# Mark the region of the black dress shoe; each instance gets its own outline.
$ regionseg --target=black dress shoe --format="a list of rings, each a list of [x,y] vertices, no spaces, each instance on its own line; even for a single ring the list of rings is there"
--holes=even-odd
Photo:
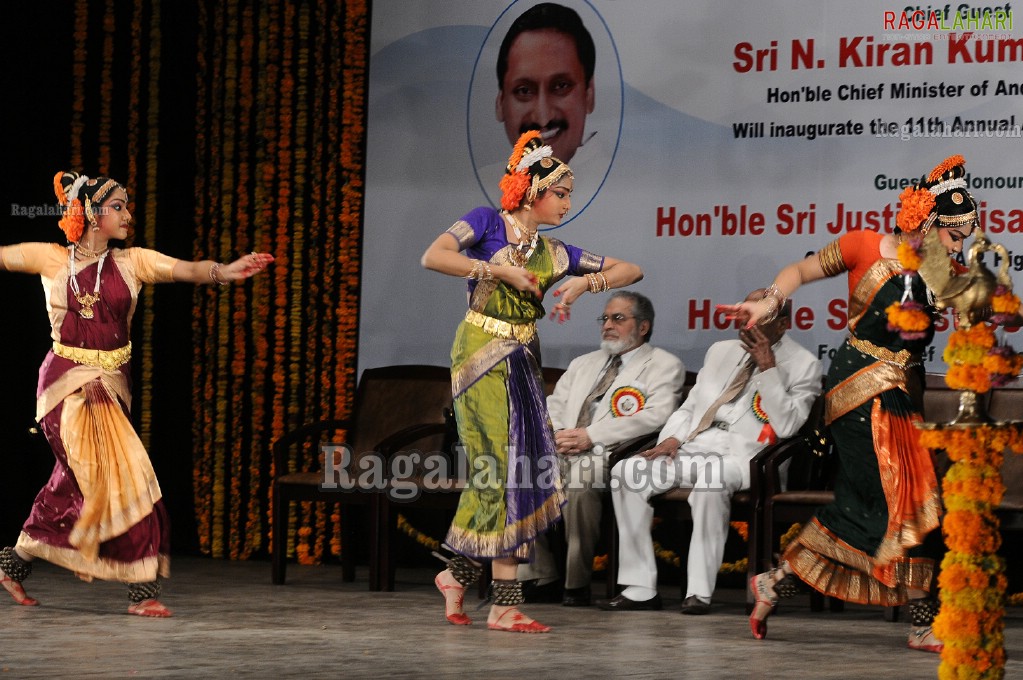
[[[562,601],[562,581],[556,581],[541,585],[537,585],[536,580],[522,581],[522,586],[523,596],[526,603],[557,603]]]
[[[702,601],[696,596],[689,596],[684,601],[681,607],[681,613],[688,615],[704,615],[710,612],[711,605]]]
[[[659,594],[647,600],[641,601],[634,601],[620,594],[609,600],[598,600],[596,605],[599,609],[607,611],[629,611],[658,610],[662,610],[662,601]]]
[[[580,588],[565,588],[561,605],[569,607],[587,607],[591,605],[591,587],[582,587]]]

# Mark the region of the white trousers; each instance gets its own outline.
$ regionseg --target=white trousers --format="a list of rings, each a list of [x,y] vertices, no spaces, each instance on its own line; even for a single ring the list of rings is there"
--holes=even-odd
[[[660,458],[650,461],[640,457],[627,458],[612,469],[611,490],[619,536],[619,584],[656,589],[657,573],[651,530],[653,509],[648,500],[675,487],[692,488],[689,498],[693,521],[693,528],[687,563],[688,579],[686,597],[693,595],[710,601],[722,561],[729,525],[731,496],[742,487],[742,466],[749,463],[727,456],[700,454],[689,454],[681,450],[675,459]]]
[[[565,568],[565,588],[581,588],[590,586],[592,576],[592,567],[596,545],[600,536],[602,509],[602,496],[606,491],[606,455],[589,453],[569,456],[558,455],[566,498],[566,503],[562,510],[567,546],[567,556]],[[520,565],[517,574],[519,580],[537,579],[541,581],[556,580],[560,571],[550,548],[547,535],[543,533],[533,544],[530,563]]]

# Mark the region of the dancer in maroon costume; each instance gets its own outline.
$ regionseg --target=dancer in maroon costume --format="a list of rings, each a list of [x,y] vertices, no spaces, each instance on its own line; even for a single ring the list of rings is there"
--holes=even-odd
[[[169,522],[152,464],[129,419],[130,394],[131,320],[142,284],[174,281],[225,284],[253,276],[274,260],[270,254],[250,253],[228,264],[182,261],[145,248],[109,248],[109,241],[126,239],[131,221],[125,188],[112,179],[61,171],[54,179],[54,189],[65,211],[60,223],[70,244],[24,243],[0,248],[0,269],[41,275],[54,342],[39,371],[36,416],[57,460],[51,478],[38,495],[16,545],[0,549],[0,583],[20,605],[38,605],[22,588],[36,557],[74,571],[82,580],[102,579],[129,583],[129,614],[166,618],[172,614],[159,600],[159,578],[169,576]]]

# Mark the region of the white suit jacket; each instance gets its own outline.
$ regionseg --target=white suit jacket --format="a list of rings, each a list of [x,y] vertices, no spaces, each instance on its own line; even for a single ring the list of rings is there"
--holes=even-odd
[[[668,352],[644,342],[622,367],[618,376],[599,403],[591,424],[585,429],[594,446],[602,443],[607,454],[622,442],[635,437],[655,432],[662,426],[680,402],[685,370],[681,360]],[[547,399],[548,409],[555,430],[574,428],[586,398],[595,385],[610,357],[606,351],[599,350],[575,358],[557,383],[553,392]]]
[[[755,370],[743,393],[731,402],[720,407],[713,420],[727,424],[725,430],[713,427],[699,434],[690,442],[683,445],[683,451],[720,454],[737,457],[746,463],[768,444],[759,440],[765,424],[756,414],[757,406],[766,417],[779,440],[795,435],[806,421],[814,401],[821,392],[821,364],[813,355],[793,340],[784,335],[773,347],[776,366],[763,372]],[[659,441],[672,437],[684,442],[716,399],[722,394],[749,355],[738,339],[718,341],[709,348],[695,384],[680,408],[672,414],[661,431]],[[743,487],[749,487],[749,465],[742,465]]]

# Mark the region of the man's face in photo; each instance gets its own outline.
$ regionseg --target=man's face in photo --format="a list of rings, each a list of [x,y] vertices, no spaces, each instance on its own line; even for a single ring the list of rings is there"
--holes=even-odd
[[[584,137],[585,117],[594,110],[594,95],[592,79],[588,85],[573,37],[551,29],[524,32],[515,38],[508,53],[508,69],[496,101],[497,120],[503,123],[510,143],[514,143],[523,132],[534,129],[540,130],[546,143],[551,144],[555,156],[566,163],[570,162]]]

